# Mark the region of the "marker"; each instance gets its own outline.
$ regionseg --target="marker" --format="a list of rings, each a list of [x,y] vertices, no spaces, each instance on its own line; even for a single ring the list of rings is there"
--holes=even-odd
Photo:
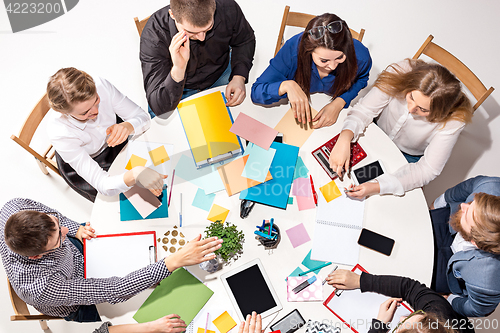
[[[317,280],[316,276],[312,276],[312,277],[303,282],[296,287],[291,290],[296,294],[298,294],[298,293],[312,284]]]
[[[313,196],[316,207],[318,204],[318,200],[317,202],[318,197],[317,193],[316,193],[312,177],[312,175],[310,175],[310,180],[312,191]]]
[[[180,210],[179,215],[180,227],[182,227],[182,193],[180,193]]]
[[[302,276],[314,271],[330,265],[333,263],[329,262],[326,262],[328,263],[325,263],[319,266],[304,272],[299,273],[299,276]]]
[[[269,228],[268,235],[271,235],[272,227],[273,229],[274,218],[271,218],[270,220],[270,224]]]
[[[327,277],[335,271],[337,270],[338,266],[337,264],[332,270],[327,276]],[[322,283],[323,286],[326,282],[326,276]]]
[[[172,192],[173,188],[173,184],[175,175],[175,170],[174,168],[171,182],[171,187],[168,200],[168,208],[170,205]]]

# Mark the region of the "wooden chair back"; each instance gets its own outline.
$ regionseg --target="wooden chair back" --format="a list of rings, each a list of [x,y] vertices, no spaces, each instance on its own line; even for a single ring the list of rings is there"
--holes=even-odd
[[[139,20],[138,17],[135,17],[134,20],[140,37],[141,35],[143,30],[147,22],[150,17],[150,16],[147,17],[142,20]]]
[[[54,160],[55,151],[51,144],[48,148],[42,155],[29,146],[38,127],[50,108],[47,96],[45,93],[44,95],[36,105],[24,123],[18,136],[11,135],[11,139],[13,140],[35,157],[39,166],[44,174],[48,174],[47,167],[57,174],[60,175],[55,158]]]
[[[275,52],[275,56],[283,45],[285,41],[284,41],[283,37],[286,26],[291,26],[305,28],[311,19],[317,16],[314,15],[295,12],[290,12],[290,6],[287,5],[285,8],[278,37]],[[352,37],[357,40],[361,42],[363,38],[365,31],[364,29],[361,29],[359,33],[351,29],[350,29]]]
[[[12,305],[15,315],[12,315],[10,318],[11,321],[39,320],[41,326],[43,330],[47,330],[48,326],[46,322],[47,320],[60,319],[64,318],[50,316],[41,314],[35,315],[30,314],[27,304],[17,295],[12,286],[8,280],[9,293]]]
[[[478,77],[464,64],[457,58],[446,50],[431,41],[435,38],[430,34],[429,36],[414,56],[413,59],[418,59],[423,54],[431,58],[449,70],[462,82],[477,100],[476,104],[473,107],[474,112],[494,90],[493,86],[487,89]]]

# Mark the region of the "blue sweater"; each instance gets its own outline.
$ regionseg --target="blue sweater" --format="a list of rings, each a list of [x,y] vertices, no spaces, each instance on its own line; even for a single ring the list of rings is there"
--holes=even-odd
[[[288,80],[293,80],[297,69],[297,58],[298,50],[301,39],[303,33],[299,33],[286,42],[275,57],[271,59],[268,67],[256,81],[252,86],[251,94],[251,98],[254,103],[263,104],[270,104],[278,101],[283,98],[287,97],[286,94],[279,96],[279,88],[282,82]],[[368,50],[362,43],[357,40],[353,40],[358,65],[357,75],[350,89],[339,96],[346,102],[345,109],[349,106],[350,102],[355,98],[360,90],[367,86],[370,71],[372,64],[371,58]],[[318,69],[312,61],[310,94],[318,92],[329,93],[336,76],[332,73],[320,80]]]

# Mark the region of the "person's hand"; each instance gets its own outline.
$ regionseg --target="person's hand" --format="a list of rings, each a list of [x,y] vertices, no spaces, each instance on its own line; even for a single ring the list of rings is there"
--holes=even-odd
[[[342,98],[338,97],[331,102],[323,107],[314,118],[312,121],[317,123],[313,125],[313,129],[317,129],[323,127],[330,126],[335,124],[341,111],[345,105],[345,101]]]
[[[129,135],[133,133],[134,129],[132,125],[131,124],[127,122],[122,122],[124,123],[115,124],[111,126],[106,129],[106,135],[110,135],[107,139],[107,143],[109,147],[113,147],[120,144],[126,140]]]
[[[81,241],[83,242],[83,239],[85,239],[89,240],[96,237],[95,234],[95,230],[90,226],[90,222],[87,222],[85,226],[79,226],[79,228],[76,233],[75,237]]]
[[[337,173],[341,181],[343,181],[343,176],[345,171],[349,175],[350,164],[351,148],[351,141],[354,135],[352,131],[348,130],[343,130],[340,135],[334,147],[330,154],[329,161],[330,167],[333,171]]]
[[[134,180],[135,178],[135,183],[141,186],[150,190],[154,195],[159,196],[163,189],[163,179],[167,178],[167,175],[163,175],[150,168],[139,166],[132,168]]]
[[[201,240],[201,234],[200,234],[178,251],[164,259],[165,264],[170,272],[175,271],[178,267],[193,265],[216,258],[216,254],[212,253],[220,248],[223,240],[216,237],[213,237]]]
[[[395,312],[396,310],[400,303],[401,305],[402,299],[400,298],[390,298],[384,302],[380,305],[379,312],[377,318],[379,320],[387,324],[391,322],[392,322]]]
[[[356,186],[351,185],[349,188],[351,191],[346,192],[347,195],[353,198],[362,199],[369,196],[380,193],[380,184],[376,181],[369,181],[371,182],[366,182],[360,185]]]
[[[171,76],[174,81],[179,82],[184,80],[185,72],[190,56],[190,43],[189,39],[185,30],[180,30],[172,39],[170,44],[169,49],[170,56],[172,60],[173,66],[171,70]]]
[[[335,271],[328,275],[326,279],[327,283],[335,288],[345,290],[351,290],[360,288],[360,275],[348,270],[340,269]]]
[[[309,101],[306,95],[300,86],[296,82],[292,80],[282,82],[279,88],[279,95],[283,95],[286,93],[292,109],[294,112],[294,116],[299,122],[304,123],[310,123],[312,119]]]
[[[226,106],[236,106],[242,103],[246,97],[245,78],[239,75],[235,75],[229,83],[226,88],[225,94],[227,101]]]
[[[252,315],[248,314],[246,318],[246,322],[241,322],[240,327],[239,325],[238,333],[262,333],[262,325],[261,316],[260,314],[256,314],[255,310],[252,314]]]

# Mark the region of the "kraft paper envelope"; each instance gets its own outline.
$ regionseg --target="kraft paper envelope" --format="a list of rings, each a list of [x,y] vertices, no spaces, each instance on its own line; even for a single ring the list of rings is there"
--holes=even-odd
[[[278,132],[283,133],[283,142],[290,145],[301,147],[310,136],[314,130],[310,127],[310,123],[303,124],[301,123],[297,124],[296,118],[294,117],[294,113],[291,107],[280,121],[275,128]],[[317,111],[311,107],[312,119],[317,115],[318,111]]]
[[[226,190],[229,197],[244,190],[262,183],[262,182],[257,181],[247,178],[241,176],[247,162],[249,155],[245,155],[245,156],[238,158],[231,162],[218,168],[219,173]],[[268,171],[265,181],[271,180],[272,178],[270,171]]]

